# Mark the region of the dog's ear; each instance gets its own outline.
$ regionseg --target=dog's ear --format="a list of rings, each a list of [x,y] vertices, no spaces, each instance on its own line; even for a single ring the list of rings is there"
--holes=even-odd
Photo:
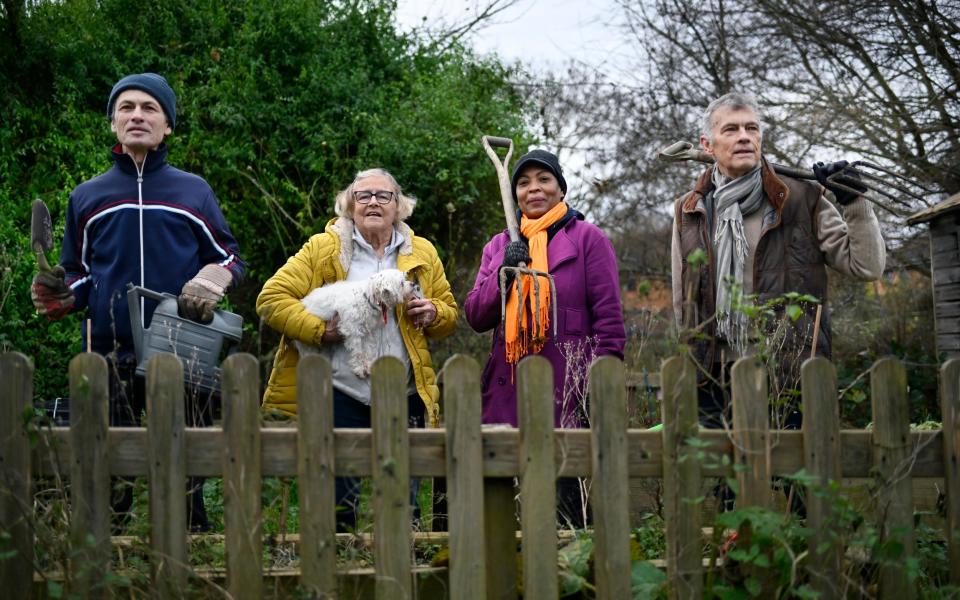
[[[373,304],[379,305],[381,301],[380,287],[381,289],[380,280],[377,273],[368,278],[367,284],[370,300]]]

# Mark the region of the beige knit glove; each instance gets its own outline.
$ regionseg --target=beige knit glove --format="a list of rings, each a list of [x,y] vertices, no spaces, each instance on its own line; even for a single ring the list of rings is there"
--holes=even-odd
[[[179,312],[183,316],[202,323],[207,323],[213,320],[213,312],[217,304],[223,297],[227,289],[232,282],[232,273],[227,269],[215,264],[208,264],[201,269],[196,276],[184,285],[178,299]]]

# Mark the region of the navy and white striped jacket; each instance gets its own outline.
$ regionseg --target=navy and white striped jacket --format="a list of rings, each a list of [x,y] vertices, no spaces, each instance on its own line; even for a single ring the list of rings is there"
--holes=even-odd
[[[113,149],[114,166],[106,172],[79,185],[70,195],[60,263],[67,271],[66,280],[76,294],[75,310],[87,308],[92,324],[92,350],[104,354],[116,350],[121,355],[133,353],[133,345],[126,294],[128,282],[156,291],[178,295],[184,284],[208,263],[220,264],[232,272],[234,287],[243,278],[244,268],[237,243],[230,231],[211,188],[202,177],[173,168],[166,161],[167,150],[164,144],[147,154],[139,178],[136,164],[117,144]],[[148,325],[155,304],[148,301],[144,309]],[[86,334],[84,326],[82,336],[86,348]]]

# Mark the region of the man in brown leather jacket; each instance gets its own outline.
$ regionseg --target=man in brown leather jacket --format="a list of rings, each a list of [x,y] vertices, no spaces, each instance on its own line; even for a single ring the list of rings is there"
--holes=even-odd
[[[704,334],[691,341],[693,357],[702,368],[699,402],[703,426],[721,428],[728,417],[729,395],[723,384],[727,367],[736,359],[756,352],[758,344],[773,344],[781,389],[796,387],[799,364],[813,353],[830,357],[831,332],[827,298],[827,267],[861,280],[877,280],[883,273],[886,252],[877,219],[865,197],[827,181],[827,177],[845,168],[846,161],[813,166],[819,182],[832,192],[840,209],[825,197],[822,185],[776,174],[761,154],[763,128],[759,108],[751,95],[730,92],[710,103],[703,115],[701,146],[717,161],[700,175],[693,189],[676,202],[672,242],[673,302],[678,325],[687,328],[699,327]],[[815,297],[824,305],[818,316],[817,303],[808,302],[795,322],[781,315],[766,324],[753,323],[737,306],[751,302],[761,304],[793,291]],[[781,427],[795,428],[800,426],[800,413],[789,408],[778,413]],[[847,186],[865,191],[854,179],[846,179]],[[704,256],[705,260],[687,261],[692,256]]]

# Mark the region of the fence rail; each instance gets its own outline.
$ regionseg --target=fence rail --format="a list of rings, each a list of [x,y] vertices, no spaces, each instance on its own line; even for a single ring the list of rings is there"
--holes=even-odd
[[[0,530],[9,533],[13,556],[0,561],[0,580],[13,597],[30,597],[33,575],[32,478],[67,471],[71,480],[72,590],[84,596],[99,588],[110,566],[110,475],[148,476],[153,575],[160,597],[176,596],[185,586],[188,562],[185,505],[181,500],[186,476],[223,476],[227,589],[235,599],[263,596],[260,490],[264,476],[299,477],[301,587],[322,598],[337,594],[333,475],[372,477],[376,598],[411,598],[409,477],[446,477],[449,502],[449,598],[517,597],[514,477],[519,478],[525,598],[557,598],[557,533],[554,525],[556,476],[591,477],[595,538],[596,597],[620,599],[631,594],[627,486],[628,477],[662,477],[670,591],[673,598],[700,598],[703,585],[701,514],[696,501],[703,478],[721,475],[739,478],[738,505],[770,505],[770,477],[805,470],[814,486],[847,477],[880,477],[879,529],[884,537],[903,546],[905,559],[913,555],[911,477],[945,477],[948,532],[960,531],[960,359],[941,367],[942,431],[909,432],[906,374],[900,361],[880,360],[871,372],[874,424],[873,431],[840,431],[835,369],[826,359],[809,360],[802,369],[803,431],[769,430],[765,368],[755,360],[744,358],[732,368],[734,424],[732,431],[707,431],[697,428],[696,371],[687,358],[675,357],[663,363],[663,431],[627,430],[626,387],[622,362],[603,357],[590,366],[591,430],[553,430],[550,364],[537,356],[524,361],[517,370],[520,429],[481,429],[479,365],[469,357],[455,356],[444,367],[445,430],[406,430],[406,374],[398,360],[387,358],[375,363],[372,376],[373,427],[369,430],[334,430],[329,365],[322,357],[304,357],[298,371],[299,421],[296,428],[262,428],[259,421],[259,372],[255,358],[234,354],[223,363],[223,428],[185,429],[181,362],[170,355],[155,356],[147,370],[147,428],[108,428],[107,364],[96,354],[79,354],[70,363],[71,427],[42,430],[31,442],[32,364],[23,354],[0,354]],[[842,548],[830,547],[807,557],[810,585],[825,598],[837,597]],[[879,597],[904,600],[916,593],[903,561],[881,564]],[[808,525],[821,542],[828,539],[832,504],[808,493]],[[954,535],[948,538],[951,581],[960,585],[960,548]],[[694,460],[703,450],[730,457],[729,464]]]

